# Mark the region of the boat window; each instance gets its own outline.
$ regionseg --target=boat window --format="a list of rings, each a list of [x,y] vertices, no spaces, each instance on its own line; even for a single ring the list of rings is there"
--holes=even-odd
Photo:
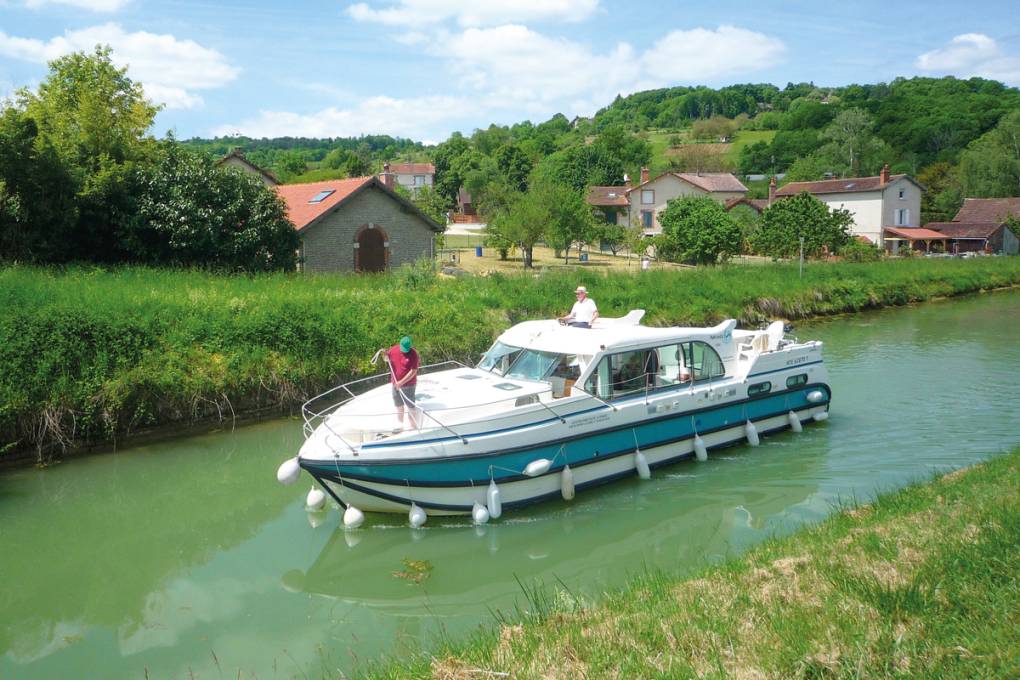
[[[683,343],[683,348],[685,363],[692,371],[694,382],[716,378],[725,375],[725,367],[718,354],[710,345],[701,341]]]
[[[808,378],[807,374],[798,374],[787,378],[786,384],[788,388],[792,388],[804,385],[808,382]]]
[[[568,396],[572,387],[580,376],[581,370],[581,364],[577,355],[562,355],[554,367],[548,378],[551,385],[554,398],[558,398]]]
[[[501,375],[505,375],[507,371],[523,350],[520,348],[507,345],[497,341],[483,356],[477,367]]]
[[[507,377],[529,380],[544,380],[553,368],[561,359],[563,355],[553,353],[527,349],[521,351],[511,365],[508,371],[503,374]]]
[[[748,387],[747,393],[749,397],[761,394],[769,393],[771,390],[771,382],[764,382],[753,384]]]
[[[605,399],[617,398],[678,383],[681,369],[679,363],[679,345],[672,345],[659,348],[647,348],[617,353],[603,358],[587,380],[584,387],[585,391]]]

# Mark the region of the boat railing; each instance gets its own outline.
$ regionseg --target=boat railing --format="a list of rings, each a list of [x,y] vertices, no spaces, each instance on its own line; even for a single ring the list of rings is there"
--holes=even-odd
[[[358,396],[390,382],[390,373],[386,372],[346,382],[330,389],[306,401],[302,406],[303,428],[306,437],[310,436],[320,423],[325,423],[329,415]],[[426,375],[430,373],[457,368],[468,368],[463,363],[452,360],[424,366],[419,369],[419,375]],[[328,404],[323,408],[319,409],[316,405],[324,403]],[[339,434],[330,429],[333,434],[342,439]]]

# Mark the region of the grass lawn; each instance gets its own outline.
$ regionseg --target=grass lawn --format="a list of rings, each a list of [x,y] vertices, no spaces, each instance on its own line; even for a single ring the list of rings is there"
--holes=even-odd
[[[679,578],[663,573],[645,575],[596,604],[578,600],[569,593],[530,591],[523,616],[404,663],[375,669],[374,677],[624,678],[1013,678],[1020,677],[1020,568],[1020,450],[883,497],[873,503],[848,507],[819,525],[761,546],[741,558],[707,569],[695,578]]]

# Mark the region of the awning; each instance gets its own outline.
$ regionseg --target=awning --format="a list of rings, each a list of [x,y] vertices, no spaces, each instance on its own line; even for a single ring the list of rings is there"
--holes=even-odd
[[[928,241],[933,240],[948,240],[950,237],[942,233],[929,229],[917,227],[906,227],[902,228],[890,227],[883,227],[886,234],[892,234],[892,239],[887,235],[886,240]]]

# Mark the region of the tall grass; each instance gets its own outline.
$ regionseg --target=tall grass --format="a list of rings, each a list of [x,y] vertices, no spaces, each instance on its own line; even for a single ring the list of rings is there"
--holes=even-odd
[[[971,260],[922,260],[857,264],[815,264],[806,266],[801,279],[795,266],[739,267],[634,273],[556,272],[537,278],[527,274],[451,280],[436,278],[417,270],[387,275],[291,275],[225,276],[199,272],[128,268],[109,270],[94,268],[49,269],[13,266],[0,271],[0,453],[34,449],[40,458],[65,448],[110,441],[154,425],[183,424],[261,409],[289,407],[339,381],[371,372],[368,360],[377,349],[411,333],[426,362],[475,359],[507,325],[527,319],[549,317],[566,312],[577,284],[587,285],[604,316],[619,316],[636,307],[647,310],[646,323],[703,325],[732,317],[749,324],[776,317],[792,319],[916,301],[1020,283],[1020,258],[982,258]]]
[[[555,608],[556,596],[526,591],[527,601],[544,603],[539,617],[523,610],[459,641],[447,638],[400,661],[367,666],[361,675],[390,679],[426,677],[603,678],[951,678],[1020,678],[1020,571],[1015,567],[1020,559],[1020,448],[983,464],[880,497],[874,504],[848,507],[819,525],[768,542],[745,555],[686,578],[661,572],[644,575],[595,604],[578,603],[571,598]]]

